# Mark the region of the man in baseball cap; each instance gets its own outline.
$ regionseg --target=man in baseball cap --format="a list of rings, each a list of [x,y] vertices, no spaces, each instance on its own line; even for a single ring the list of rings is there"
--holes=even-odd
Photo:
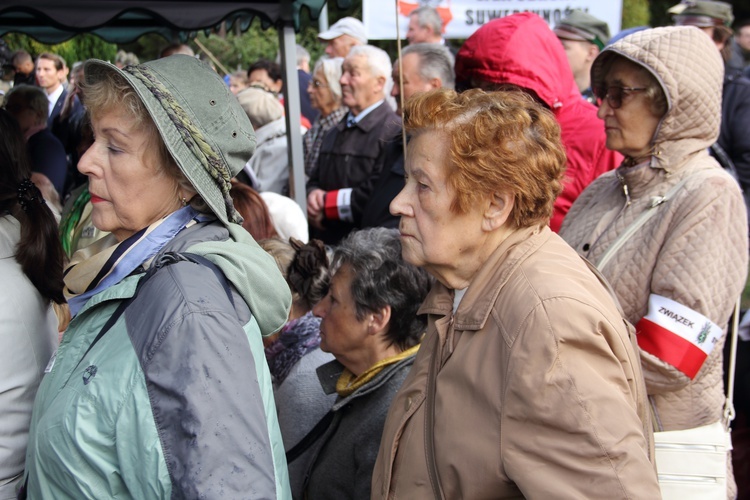
[[[328,30],[321,33],[317,36],[320,40],[326,43],[325,53],[330,57],[346,57],[353,46],[358,45],[365,45],[368,41],[365,28],[361,21],[352,17],[344,17],[332,25]]]
[[[563,46],[578,88],[586,100],[594,104],[596,100],[590,87],[590,71],[594,60],[607,43],[610,37],[610,32],[607,23],[581,10],[575,9],[557,24],[554,31]]]

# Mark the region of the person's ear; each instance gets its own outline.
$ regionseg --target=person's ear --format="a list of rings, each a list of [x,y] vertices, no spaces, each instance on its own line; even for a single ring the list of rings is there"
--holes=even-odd
[[[386,330],[391,316],[391,305],[387,305],[370,314],[368,329],[368,334],[377,334]]]
[[[600,52],[600,50],[598,46],[594,44],[590,43],[587,57],[587,61],[592,62],[597,57]]]
[[[483,216],[482,229],[488,232],[493,231],[503,226],[509,218],[514,206],[514,197],[507,191],[492,193],[487,201]]]
[[[387,79],[383,76],[379,76],[375,78],[377,83],[375,90],[377,92],[384,92],[385,84]],[[396,84],[394,81],[394,85]]]
[[[436,77],[431,79],[428,82],[431,89],[437,89],[442,87],[442,82],[440,78]]]

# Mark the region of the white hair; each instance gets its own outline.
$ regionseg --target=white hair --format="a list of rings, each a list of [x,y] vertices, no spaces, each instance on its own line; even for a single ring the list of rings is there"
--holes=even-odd
[[[387,53],[383,50],[377,47],[370,45],[359,45],[351,48],[347,58],[348,59],[358,56],[363,56],[367,59],[369,68],[372,75],[376,77],[382,76],[386,77],[390,76],[392,67],[390,59]]]
[[[344,59],[340,57],[332,58],[325,56],[319,59],[316,63],[313,70],[313,76],[321,69],[325,77],[328,87],[337,102],[340,102],[342,98],[342,92],[340,83],[340,79],[342,75],[342,66]]]

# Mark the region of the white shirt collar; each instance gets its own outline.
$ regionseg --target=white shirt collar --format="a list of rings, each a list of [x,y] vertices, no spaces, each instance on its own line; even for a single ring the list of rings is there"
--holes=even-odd
[[[48,112],[48,116],[51,115],[54,108],[64,89],[63,85],[61,83],[57,89],[50,94],[47,95],[49,101]]]

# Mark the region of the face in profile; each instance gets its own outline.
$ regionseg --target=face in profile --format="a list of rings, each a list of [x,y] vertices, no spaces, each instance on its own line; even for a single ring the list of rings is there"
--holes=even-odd
[[[149,130],[142,126],[136,126],[131,116],[122,109],[116,108],[91,118],[95,140],[79,162],[79,171],[88,176],[93,209],[91,222],[100,230],[113,233],[119,242],[178,209],[181,205],[176,180],[168,175],[163,165],[158,165],[158,154]]]
[[[336,272],[331,279],[328,293],[313,309],[313,314],[322,319],[320,327],[321,340],[320,347],[322,351],[332,353],[338,360],[352,358],[363,347],[368,331],[367,318],[357,319],[355,302],[351,292],[351,286],[353,275],[351,268],[345,263]]]

